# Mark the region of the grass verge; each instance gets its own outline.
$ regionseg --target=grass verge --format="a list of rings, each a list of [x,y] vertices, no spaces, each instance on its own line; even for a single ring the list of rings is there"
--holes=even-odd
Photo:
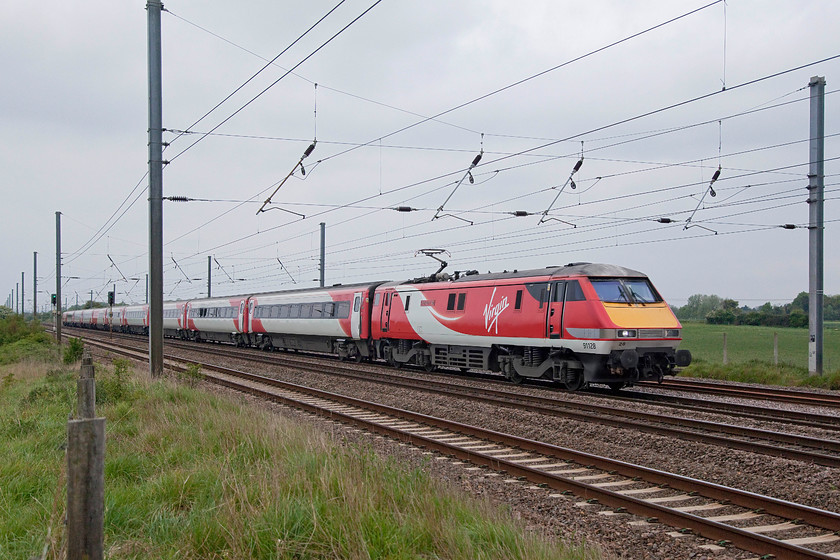
[[[477,501],[441,485],[416,468],[408,470],[361,447],[338,445],[330,436],[265,411],[167,381],[149,383],[127,373],[126,363],[118,361],[113,368],[97,366],[97,414],[107,418],[105,553],[108,558],[458,558],[597,559],[594,550],[553,544],[521,529],[505,510],[483,501]],[[60,558],[64,509],[63,472],[67,417],[75,402],[75,369],[15,366],[15,371],[0,371],[0,558],[31,558],[48,545],[46,558]]]

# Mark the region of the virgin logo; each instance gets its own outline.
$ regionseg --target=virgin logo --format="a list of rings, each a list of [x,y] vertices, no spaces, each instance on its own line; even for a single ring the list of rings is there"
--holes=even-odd
[[[498,319],[502,312],[509,307],[508,299],[507,296],[502,297],[498,303],[494,304],[493,301],[496,291],[495,287],[491,295],[490,302],[485,306],[484,310],[485,326],[488,333],[495,327],[495,334],[498,334]]]

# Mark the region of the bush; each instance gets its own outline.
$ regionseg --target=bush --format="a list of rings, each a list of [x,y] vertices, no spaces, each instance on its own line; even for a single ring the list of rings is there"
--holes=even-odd
[[[122,358],[113,359],[113,374],[106,371],[97,377],[96,386],[96,400],[97,404],[114,404],[126,400],[131,400],[132,394],[130,380],[130,372],[132,365],[128,359]]]
[[[177,377],[180,381],[184,381],[190,386],[194,386],[200,381],[204,379],[204,375],[201,371],[201,367],[199,364],[191,363],[186,367],[185,371],[177,373]]]
[[[82,357],[84,349],[84,344],[82,338],[70,338],[68,344],[64,351],[63,360],[64,364],[71,364],[79,361]]]
[[[706,315],[706,322],[710,324],[728,324],[730,325],[735,323],[736,317],[735,313],[730,309],[719,309]]]

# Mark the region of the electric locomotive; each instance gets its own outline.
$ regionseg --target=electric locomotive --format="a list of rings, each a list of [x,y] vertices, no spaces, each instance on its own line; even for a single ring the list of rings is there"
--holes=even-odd
[[[561,267],[490,274],[469,273],[455,278],[439,274],[409,282],[381,284],[376,290],[372,307],[372,334],[376,354],[392,364],[415,363],[430,369],[440,366],[499,371],[516,384],[524,378],[548,378],[576,391],[590,383],[606,384],[615,390],[639,380],[662,380],[665,375],[673,375],[675,366],[687,366],[692,359],[688,350],[677,350],[682,326],[646,276],[640,272],[609,264],[574,263]]]

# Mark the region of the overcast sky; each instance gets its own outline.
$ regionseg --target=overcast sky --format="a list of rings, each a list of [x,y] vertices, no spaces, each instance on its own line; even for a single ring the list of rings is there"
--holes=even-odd
[[[680,306],[694,293],[718,294],[751,306],[786,302],[808,288],[808,204],[809,78],[826,77],[825,293],[840,294],[837,172],[840,59],[788,71],[839,54],[840,3],[830,0],[740,1],[710,5],[691,1],[621,2],[383,0],[285,78],[277,80],[373,4],[376,0],[347,0],[299,42],[201,122],[193,124],[331,10],[339,0],[299,2],[169,0],[162,15],[164,127],[193,134],[166,133],[164,195],[191,197],[197,202],[164,202],[165,299],[206,296],[208,256],[212,257],[213,295],[238,294],[318,285],[319,222],[326,222],[326,284],[405,279],[434,272],[437,263],[415,252],[428,248],[447,249],[448,270],[520,270],[581,261],[613,263],[647,273],[668,301]],[[55,291],[55,211],[62,212],[63,293],[71,305],[93,296],[100,301],[115,283],[120,301],[144,302],[147,267],[147,21],[144,1],[93,0],[82,4],[50,0],[6,3],[0,21],[3,201],[1,290],[10,295],[24,270],[27,310],[32,306],[33,251],[38,251],[39,304]],[[316,149],[275,194],[267,212],[256,212],[317,137]],[[194,134],[210,131],[274,82],[273,86],[208,136]],[[454,190],[481,149],[484,155],[467,180]],[[584,164],[573,177],[576,189],[565,183],[582,154]],[[711,198],[707,188],[718,165],[722,169]]]

